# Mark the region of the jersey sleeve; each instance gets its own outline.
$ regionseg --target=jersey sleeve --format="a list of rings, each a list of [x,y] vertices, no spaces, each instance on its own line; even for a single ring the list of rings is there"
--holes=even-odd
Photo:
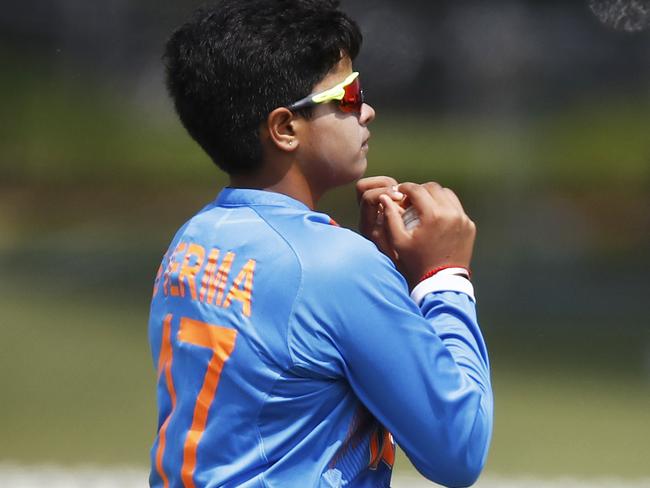
[[[322,372],[340,372],[348,381],[355,393],[368,409],[393,435],[396,441],[419,471],[430,480],[448,486],[468,486],[476,480],[485,463],[492,430],[493,404],[486,347],[477,322],[475,303],[463,292],[445,291],[426,294],[418,306],[410,296],[406,282],[389,260],[367,241],[367,246],[357,244],[343,253],[331,253],[336,259],[321,258],[320,265],[306,270],[302,290],[320,290],[312,297],[305,292],[302,305],[314,311],[313,324],[307,326],[305,321],[293,331],[300,338],[291,344],[297,360]]]

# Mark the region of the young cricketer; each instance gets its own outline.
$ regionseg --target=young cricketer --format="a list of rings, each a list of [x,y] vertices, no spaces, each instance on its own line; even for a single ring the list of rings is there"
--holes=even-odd
[[[475,300],[468,272],[476,229],[453,192],[435,183],[399,185],[390,177],[364,178],[373,108],[364,102],[359,75],[352,67],[362,42],[358,26],[330,0],[222,0],[201,9],[170,36],[165,53],[168,86],[180,119],[190,134],[230,179],[230,185],[179,229],[163,259],[154,287],[148,335],[158,376],[158,431],[152,450],[151,487],[389,487],[397,442],[424,477],[446,486],[468,486],[476,480],[484,464],[491,435],[493,404],[486,348],[476,319]],[[330,217],[315,210],[320,197],[330,189],[356,180],[361,207],[361,235],[336,225]],[[406,206],[412,206],[420,223],[407,229],[401,217]]]

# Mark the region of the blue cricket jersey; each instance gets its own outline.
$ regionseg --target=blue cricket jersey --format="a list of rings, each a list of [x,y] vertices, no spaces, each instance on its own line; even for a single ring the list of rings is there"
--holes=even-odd
[[[487,352],[477,323],[473,298],[453,286],[434,286],[413,300],[403,277],[373,243],[351,231],[331,224],[330,218],[285,195],[259,190],[227,188],[179,230],[161,264],[154,287],[148,334],[158,378],[158,433],[151,451],[152,467],[150,481],[151,487],[299,487],[389,487],[396,441],[423,476],[447,486],[466,486],[474,482],[484,464],[491,435],[493,406]]]

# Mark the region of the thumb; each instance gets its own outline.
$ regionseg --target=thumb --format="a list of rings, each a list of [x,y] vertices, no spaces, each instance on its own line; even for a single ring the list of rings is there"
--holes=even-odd
[[[392,241],[395,248],[399,248],[401,243],[403,243],[405,239],[408,239],[409,234],[405,227],[400,211],[400,208],[391,198],[384,194],[379,197],[384,209],[384,227],[390,241]]]

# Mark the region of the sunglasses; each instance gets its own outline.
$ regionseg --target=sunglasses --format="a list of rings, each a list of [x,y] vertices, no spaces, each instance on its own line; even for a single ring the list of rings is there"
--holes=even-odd
[[[360,113],[364,100],[364,95],[361,86],[358,72],[354,72],[341,83],[329,89],[319,93],[310,95],[298,101],[293,103],[287,107],[289,110],[294,111],[314,106],[319,104],[337,101],[339,109],[346,113]]]

